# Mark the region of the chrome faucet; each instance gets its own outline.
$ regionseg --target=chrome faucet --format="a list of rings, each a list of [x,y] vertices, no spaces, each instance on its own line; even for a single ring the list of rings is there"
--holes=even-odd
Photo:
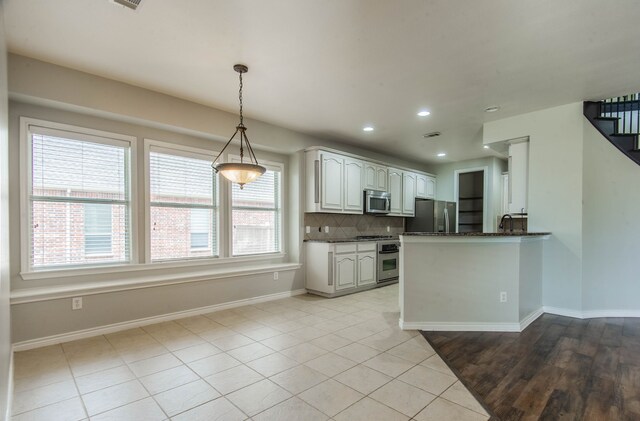
[[[510,227],[509,228],[510,232],[513,232],[513,218],[510,214],[506,214],[502,216],[501,221],[499,225],[499,229],[502,229],[504,233],[504,221],[507,217],[509,220]]]

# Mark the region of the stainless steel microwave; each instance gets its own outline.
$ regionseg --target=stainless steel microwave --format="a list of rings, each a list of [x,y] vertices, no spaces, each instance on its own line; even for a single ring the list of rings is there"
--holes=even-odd
[[[364,190],[364,209],[365,213],[370,214],[386,214],[390,212],[391,194],[387,192],[382,191],[370,190]]]

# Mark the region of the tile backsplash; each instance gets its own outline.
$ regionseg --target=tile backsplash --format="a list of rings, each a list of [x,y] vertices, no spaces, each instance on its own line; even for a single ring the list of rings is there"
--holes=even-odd
[[[326,214],[318,213],[304,213],[304,226],[310,226],[310,233],[305,233],[305,239],[315,240],[328,239],[341,239],[352,238],[362,235],[400,235],[404,230],[404,217],[375,216],[366,214],[360,215]],[[324,232],[324,226],[329,226],[329,233]]]

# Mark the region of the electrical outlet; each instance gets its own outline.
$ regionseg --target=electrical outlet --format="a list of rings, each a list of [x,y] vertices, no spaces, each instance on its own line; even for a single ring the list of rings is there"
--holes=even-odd
[[[503,291],[501,292],[500,293],[500,302],[503,303],[507,302],[507,292]]]
[[[72,310],[77,310],[82,309],[83,305],[83,301],[82,297],[73,297],[72,300]]]
[[[310,233],[311,229],[311,227],[310,226],[306,226],[305,228],[305,232],[308,234]]]
[[[325,233],[329,233],[329,226],[325,226],[324,229]]]
[[[390,232],[390,226],[387,226],[386,229],[387,232]]]
[[[279,272],[274,272],[273,275],[273,280],[278,280],[279,278]]]

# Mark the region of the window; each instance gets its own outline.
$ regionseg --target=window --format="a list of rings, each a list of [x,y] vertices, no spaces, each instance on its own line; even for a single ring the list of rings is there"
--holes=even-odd
[[[28,270],[130,262],[131,239],[130,214],[130,155],[131,143],[120,139],[95,135],[93,131],[60,130],[33,124],[27,124],[27,156],[29,160],[28,189],[27,260]]]
[[[104,255],[111,254],[112,250],[112,210],[110,205],[98,204],[90,204],[88,203],[84,205],[84,249],[86,255]]]
[[[157,261],[217,256],[217,227],[218,213],[216,187],[216,177],[211,167],[213,153],[197,152],[183,148],[179,149],[161,146],[161,142],[147,141],[150,145],[149,150],[149,189],[150,211],[150,257],[152,261]]]
[[[282,167],[269,167],[262,176],[242,189],[236,183],[232,183],[232,252],[234,256],[276,253],[281,251],[281,189]]]

